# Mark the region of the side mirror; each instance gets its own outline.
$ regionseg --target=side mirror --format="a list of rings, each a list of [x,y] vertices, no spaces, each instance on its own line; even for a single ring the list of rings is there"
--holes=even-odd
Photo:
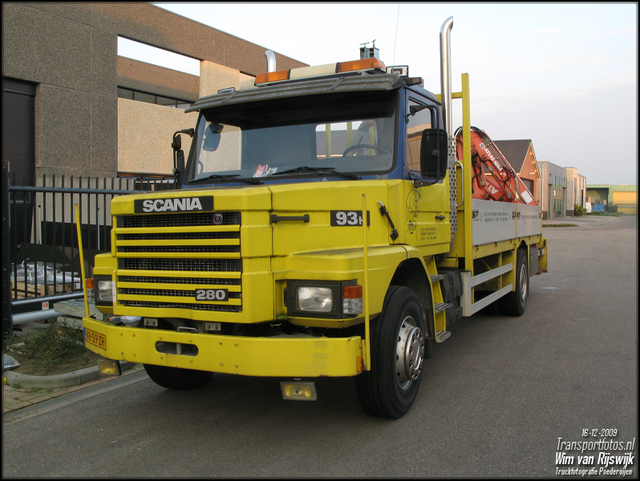
[[[175,135],[179,133],[177,131],[174,135],[173,141],[171,145],[172,149],[175,151],[179,151],[181,148],[181,135]]]
[[[442,180],[446,175],[448,164],[448,136],[445,130],[441,129],[424,129],[422,136],[420,151],[420,156],[421,174],[423,178]]]
[[[174,152],[174,167],[173,172],[175,177],[176,183],[176,188],[179,188],[180,180],[181,175],[185,168],[184,153],[181,148],[181,133],[185,133],[193,137],[194,133],[194,129],[187,129],[178,131],[173,134],[173,140],[171,146]]]

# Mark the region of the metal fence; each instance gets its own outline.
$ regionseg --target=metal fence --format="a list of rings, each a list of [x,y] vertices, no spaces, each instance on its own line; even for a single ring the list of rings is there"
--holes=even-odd
[[[110,202],[113,197],[144,191],[165,190],[174,188],[173,178],[167,176],[136,174],[124,177],[100,178],[64,176],[44,176],[33,179],[18,179],[9,175],[7,165],[3,162],[2,202],[3,206],[3,220],[2,241],[3,245],[2,284],[3,327],[5,334],[12,326],[11,318],[14,314],[46,309],[55,301],[83,297],[80,262],[84,262],[86,276],[91,278],[95,254],[111,251],[111,226]],[[79,254],[74,204],[78,204],[84,259],[79,259]]]

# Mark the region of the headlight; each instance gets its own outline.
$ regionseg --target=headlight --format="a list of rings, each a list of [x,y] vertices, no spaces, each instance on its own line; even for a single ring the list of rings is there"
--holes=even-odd
[[[328,313],[332,312],[333,300],[332,289],[325,287],[298,287],[296,295],[296,305],[298,310],[315,312]]]
[[[318,281],[288,280],[285,298],[288,316],[336,318],[354,317],[362,312],[362,290],[355,280],[347,281]]]
[[[96,305],[113,305],[113,293],[115,286],[113,282],[111,277],[103,276],[94,276],[95,296],[95,301]]]

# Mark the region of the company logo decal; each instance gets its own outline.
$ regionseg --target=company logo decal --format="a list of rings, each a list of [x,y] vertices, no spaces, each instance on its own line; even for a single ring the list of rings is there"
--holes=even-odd
[[[213,196],[195,197],[178,198],[134,200],[134,213],[157,213],[170,212],[193,211],[209,211],[213,210]]]

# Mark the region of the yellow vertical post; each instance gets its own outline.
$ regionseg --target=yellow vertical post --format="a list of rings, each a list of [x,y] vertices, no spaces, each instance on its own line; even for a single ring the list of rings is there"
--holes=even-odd
[[[332,154],[331,135],[331,124],[326,124],[326,135],[325,139],[326,143],[326,158],[331,158]]]
[[[90,312],[88,302],[86,280],[85,274],[84,259],[82,242],[81,233],[81,225],[80,221],[78,204],[74,204],[75,210],[77,232],[79,251],[79,257],[81,269],[82,283],[84,295],[85,308],[86,312],[86,317],[90,317]]]
[[[473,175],[471,153],[470,124],[470,106],[469,83],[469,74],[465,73],[462,76],[462,110],[463,132],[463,150],[464,182],[462,187],[464,190],[464,200],[463,204],[464,218],[464,240],[465,262],[465,270],[470,271],[473,277],[472,237],[472,179]]]
[[[377,145],[376,131],[375,130],[373,126],[369,126],[369,144],[373,145]],[[369,155],[375,155],[375,150],[373,149],[369,149]]]
[[[363,369],[369,371],[371,367],[370,340],[370,325],[369,302],[368,264],[368,244],[366,194],[362,194],[362,214],[363,236],[363,305],[365,321],[364,358]]]

